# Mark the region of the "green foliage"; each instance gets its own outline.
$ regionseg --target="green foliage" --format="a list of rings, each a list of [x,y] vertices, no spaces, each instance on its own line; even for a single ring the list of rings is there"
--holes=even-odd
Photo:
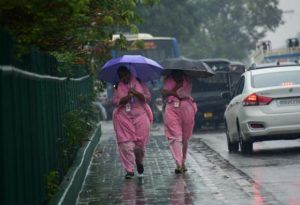
[[[63,127],[65,135],[64,139],[60,142],[60,155],[62,158],[63,163],[63,167],[62,174],[66,173],[75,156],[78,149],[85,141],[89,140],[88,136],[92,130],[96,127],[96,123],[98,122],[98,118],[99,114],[94,109],[91,103],[94,96],[79,95],[77,101],[78,101],[77,108],[73,110],[66,112],[63,117]]]
[[[155,5],[151,8],[139,8],[137,11],[145,21],[139,26],[140,31],[162,36],[174,36],[179,40],[183,55],[188,57],[199,58],[222,57],[241,60],[247,56],[250,50],[254,48],[256,41],[264,37],[265,33],[269,30],[274,30],[281,22],[282,11],[278,7],[278,0],[226,0],[222,1],[218,0],[164,0],[159,5]]]
[[[55,0],[51,1],[41,0],[29,1],[23,0],[25,1],[17,1],[1,2],[0,5],[2,9],[0,13],[1,25],[9,30],[20,42],[35,45],[44,50],[54,50],[58,49],[65,43],[72,41],[72,33],[70,33],[75,25],[81,22],[81,18],[88,10],[88,0],[71,0],[67,1]]]
[[[62,161],[62,168],[63,166],[62,174],[64,175],[67,171],[74,158],[76,154],[76,152],[80,146],[80,139],[85,138],[88,133],[90,129],[84,121],[78,110],[74,110],[76,111],[71,111],[67,113],[65,113],[63,120],[63,126],[65,133],[65,139],[61,142],[60,147],[60,153]]]
[[[79,138],[85,137],[87,125],[83,120],[80,115],[79,111],[75,110],[77,111],[72,111],[65,114],[64,119],[64,127],[66,135],[67,143],[67,149],[70,150],[74,147],[77,147],[79,140]]]
[[[67,61],[79,64],[88,64],[95,67],[94,63],[102,63],[108,59],[111,46],[109,42],[113,33],[117,31],[125,31],[138,32],[136,23],[141,22],[141,18],[136,14],[135,9],[138,5],[142,7],[155,4],[159,0],[66,0],[54,0],[50,1],[44,0],[0,0],[0,26],[9,31],[18,40],[21,45],[28,44],[33,45],[44,51],[51,51],[60,60]]]
[[[48,201],[56,194],[59,189],[59,182],[60,184],[59,176],[57,171],[53,171],[49,172],[46,176],[46,180],[47,188],[46,186],[47,194],[47,201]]]

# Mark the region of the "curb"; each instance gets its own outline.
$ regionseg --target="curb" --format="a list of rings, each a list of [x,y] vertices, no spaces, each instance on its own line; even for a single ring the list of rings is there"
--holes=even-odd
[[[50,200],[49,205],[69,205],[76,204],[77,198],[82,186],[82,184],[85,178],[86,172],[90,163],[93,153],[96,147],[99,142],[101,134],[101,123],[99,122],[96,127],[94,132],[91,136],[90,141],[83,147],[79,149],[76,157],[72,166],[69,170],[64,179],[60,185],[59,192]]]

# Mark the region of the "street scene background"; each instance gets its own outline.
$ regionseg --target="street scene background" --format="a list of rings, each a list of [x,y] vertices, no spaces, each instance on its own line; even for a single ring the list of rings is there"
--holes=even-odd
[[[298,116],[300,112],[300,92],[298,79],[300,56],[300,0],[228,0],[224,1],[190,0],[186,1],[176,0],[70,0],[36,1],[0,0],[0,109],[1,113],[0,130],[0,205],[61,205],[135,204],[180,205],[203,204],[300,205],[300,141]],[[116,73],[108,78],[104,73],[106,64],[125,55],[135,56],[150,59],[156,70],[138,73],[132,65],[130,72],[140,75],[151,93],[151,99],[148,103],[153,113],[154,122],[150,129],[150,142],[146,148],[143,177],[135,176],[129,180],[124,178],[126,172],[121,166],[112,117],[115,108],[112,98],[120,80]],[[278,115],[270,120],[275,123],[289,122],[277,130],[282,136],[292,130],[291,123],[299,130],[293,134],[292,140],[256,141],[244,141],[239,127],[226,125],[226,112],[233,102],[244,82],[245,77],[264,72],[265,65],[271,74],[278,72],[274,68],[295,70],[296,75],[281,83],[277,91],[255,90],[254,101],[251,95],[245,96],[242,104],[254,108],[277,106],[275,112],[281,112],[283,100],[287,105],[291,118]],[[187,172],[176,174],[176,166],[164,131],[164,114],[166,102],[161,93],[166,75],[173,70],[165,63],[170,60],[189,62],[192,68],[181,68],[192,80],[192,97],[197,106],[194,131],[189,144],[186,166]],[[231,129],[238,132],[238,141],[230,141],[229,133]],[[257,120],[248,126],[260,129],[267,125]],[[274,76],[267,81],[262,79],[261,84],[277,82]],[[262,93],[281,94],[273,98]]]

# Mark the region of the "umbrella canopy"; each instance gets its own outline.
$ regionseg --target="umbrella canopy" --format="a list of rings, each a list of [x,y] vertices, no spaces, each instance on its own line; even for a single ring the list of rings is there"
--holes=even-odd
[[[164,68],[163,73],[163,75],[167,75],[171,73],[173,69],[174,70],[181,70],[185,72],[188,75],[192,77],[199,78],[205,78],[210,77],[215,75],[215,73],[207,64],[200,60],[196,60],[185,58],[168,58],[170,59],[166,59],[163,63]]]
[[[102,80],[112,83],[115,83],[119,81],[119,77],[118,76],[117,71],[120,66],[125,66],[130,70],[132,74],[141,80],[145,82],[154,80],[159,79],[162,73],[162,66],[153,60],[150,59],[140,55],[124,55],[124,56],[112,59],[107,62],[106,63],[102,68],[102,69],[99,73],[99,79]]]

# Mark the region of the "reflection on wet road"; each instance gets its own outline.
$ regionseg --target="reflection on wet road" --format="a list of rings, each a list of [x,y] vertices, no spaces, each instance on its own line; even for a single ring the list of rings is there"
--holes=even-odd
[[[147,199],[144,194],[143,181],[142,179],[139,179],[137,182],[133,180],[128,180],[123,183],[122,192],[122,204],[127,205],[144,205],[148,204],[147,201]]]
[[[263,152],[251,157],[237,154],[229,155],[227,151],[216,151],[203,142],[207,138],[196,137],[192,140],[187,162],[188,172],[183,175],[174,175],[175,165],[167,145],[167,142],[158,129],[156,134],[152,137],[150,142],[145,160],[145,171],[143,179],[136,177],[131,180],[124,180],[124,173],[120,165],[114,139],[110,137],[102,141],[95,152],[102,155],[95,155],[91,164],[84,184],[78,199],[78,205],[108,204],[141,205],[163,205],[168,204],[175,205],[196,205],[200,204],[219,205],[229,204],[232,205],[270,205],[284,204],[295,205],[299,204],[298,192],[300,183],[294,178],[294,191],[288,196],[281,197],[282,191],[288,184],[284,182],[286,175],[281,175],[281,180],[276,185],[268,176],[281,173],[277,166],[279,162],[275,160],[271,160],[268,167],[261,167],[270,156]],[[218,135],[211,135],[210,139],[214,138],[218,139]],[[217,147],[225,143],[221,140]],[[269,189],[268,182],[274,189]],[[213,145],[208,139],[208,144]],[[269,169],[270,173],[265,172]]]
[[[146,195],[144,192],[144,179],[140,178],[141,179],[124,181],[122,188],[122,196],[121,200],[123,205],[145,205],[150,204],[151,196],[149,201],[148,199],[149,195],[149,193]],[[185,181],[185,177],[181,175],[177,175],[174,179],[173,183],[169,192],[169,196],[168,197],[170,201],[170,204],[175,205],[177,205],[194,204],[192,200],[191,194],[187,189],[187,185]]]
[[[300,205],[300,171],[299,173],[300,165],[300,140],[267,141],[254,143],[254,152],[249,156],[244,156],[239,153],[233,153],[229,154],[227,150],[226,138],[225,133],[219,132],[205,132],[197,133],[194,138],[195,142],[199,140],[203,142],[216,153],[235,167],[240,170],[254,181],[253,190],[255,190],[253,204],[266,204],[265,196],[260,196],[259,188],[262,188],[272,194],[280,204],[296,205]]]
[[[253,186],[254,193],[253,196],[253,204],[256,205],[260,205],[264,204],[264,199],[262,195],[261,196],[260,191],[261,185],[258,183],[256,182],[252,184]]]
[[[193,204],[191,193],[189,193],[187,189],[187,185],[185,181],[184,176],[180,175],[176,176],[176,177],[172,186],[170,201],[172,205],[178,205]]]

